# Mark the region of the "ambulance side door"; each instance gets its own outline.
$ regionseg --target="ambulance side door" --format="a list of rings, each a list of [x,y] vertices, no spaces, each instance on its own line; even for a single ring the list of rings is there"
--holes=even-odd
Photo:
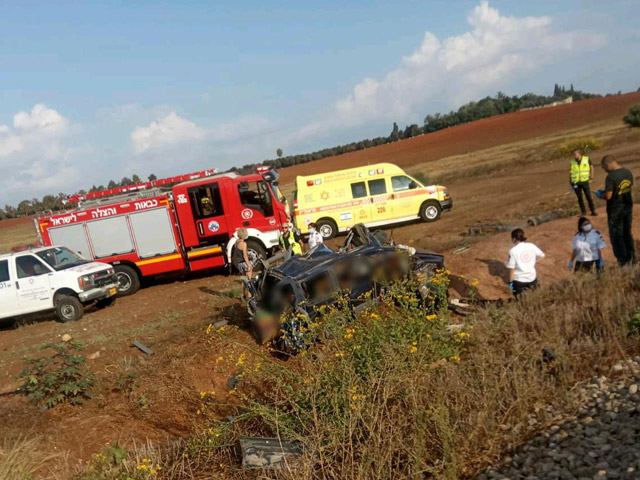
[[[424,193],[424,189],[420,189],[419,184],[411,178],[405,175],[395,175],[390,178],[391,187],[392,209],[394,218],[399,218],[411,216],[418,216],[420,207],[423,197],[420,193]]]
[[[6,318],[19,313],[19,308],[15,284],[15,278],[12,279],[9,269],[9,259],[0,260],[0,318]]]
[[[219,182],[217,181],[188,188],[188,193],[197,233],[200,245],[206,245],[219,243],[220,238],[233,234],[229,232],[222,194]]]
[[[393,218],[393,214],[391,206],[390,197],[388,189],[387,180],[383,177],[368,180],[368,185],[370,197],[372,202],[371,209],[372,222],[384,221]]]
[[[353,214],[353,218],[351,224],[364,223],[368,223],[373,222],[371,208],[371,200],[367,189],[367,185],[365,180],[350,181],[350,188],[353,201],[353,206],[352,210]]]

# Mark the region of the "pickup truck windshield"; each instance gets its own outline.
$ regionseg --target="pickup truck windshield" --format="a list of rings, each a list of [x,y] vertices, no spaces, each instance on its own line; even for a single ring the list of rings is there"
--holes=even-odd
[[[88,263],[88,261],[77,255],[68,249],[63,247],[64,248],[53,248],[37,252],[37,256],[46,262],[50,266],[57,271]]]

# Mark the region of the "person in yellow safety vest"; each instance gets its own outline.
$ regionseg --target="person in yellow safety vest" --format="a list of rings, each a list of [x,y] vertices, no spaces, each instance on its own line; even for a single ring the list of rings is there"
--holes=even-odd
[[[301,255],[303,248],[303,241],[300,233],[295,230],[290,223],[284,223],[282,227],[283,231],[279,238],[279,243],[282,251],[287,251],[285,250],[291,249],[293,255]]]
[[[571,161],[570,174],[570,184],[577,196],[582,217],[586,215],[586,208],[582,197],[583,193],[586,197],[590,211],[592,216],[597,216],[590,190],[589,182],[593,180],[594,169],[589,157],[583,154],[581,150],[575,150],[573,153],[574,157]]]

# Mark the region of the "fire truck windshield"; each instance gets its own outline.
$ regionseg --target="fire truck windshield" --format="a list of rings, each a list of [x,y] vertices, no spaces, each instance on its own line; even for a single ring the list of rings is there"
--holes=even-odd
[[[55,247],[35,253],[50,266],[57,271],[88,263],[89,261],[77,255],[65,247]]]

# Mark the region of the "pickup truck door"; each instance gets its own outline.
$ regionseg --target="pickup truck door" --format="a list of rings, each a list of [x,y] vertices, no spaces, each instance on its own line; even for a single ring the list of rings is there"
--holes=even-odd
[[[20,313],[28,313],[45,310],[53,308],[53,302],[50,278],[53,274],[52,270],[36,257],[30,254],[15,257],[15,267],[17,279],[14,282],[18,299],[18,304],[20,309]]]
[[[7,318],[18,313],[19,309],[15,285],[9,271],[9,260],[0,260],[0,318]]]

